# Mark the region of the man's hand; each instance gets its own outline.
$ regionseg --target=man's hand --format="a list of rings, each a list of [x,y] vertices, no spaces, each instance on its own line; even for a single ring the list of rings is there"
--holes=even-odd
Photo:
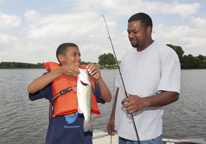
[[[122,100],[122,104],[125,108],[125,109],[127,112],[129,114],[140,111],[146,107],[148,106],[148,104],[145,98],[142,98],[136,95],[131,95],[127,93],[126,93],[128,97],[129,98],[126,98]]]
[[[110,119],[107,126],[108,134],[113,135],[115,134],[113,133],[117,131],[114,130],[114,125],[115,121],[114,123],[114,118],[110,118]]]

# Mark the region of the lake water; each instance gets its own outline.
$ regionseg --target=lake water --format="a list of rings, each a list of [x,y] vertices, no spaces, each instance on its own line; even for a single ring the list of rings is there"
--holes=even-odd
[[[43,69],[16,69],[14,70],[11,69],[7,70],[0,70],[0,139],[0,143],[5,144],[7,143],[12,144],[35,144],[43,144],[45,140],[48,125],[49,109],[49,103],[46,99],[42,99],[37,101],[31,102],[28,98],[27,86],[36,78],[42,75],[42,73],[46,71]],[[202,138],[206,139],[206,133],[205,135],[206,125],[206,81],[206,70],[182,70],[181,87],[181,93],[180,97],[178,101],[165,107],[165,111],[163,119],[164,123],[163,124],[163,138],[173,138],[177,139],[190,138]],[[113,104],[114,99],[112,99],[112,102],[101,105],[100,103],[99,107],[102,115],[100,116],[92,115],[94,129],[98,129],[106,131],[106,127],[110,116]],[[114,94],[116,89],[114,85],[115,75],[119,72],[116,70],[101,70],[102,76],[109,88],[112,94]]]

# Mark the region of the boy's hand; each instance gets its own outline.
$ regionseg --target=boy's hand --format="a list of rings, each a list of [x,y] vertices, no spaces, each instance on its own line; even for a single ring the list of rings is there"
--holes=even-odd
[[[95,80],[99,80],[101,76],[100,74],[100,70],[98,66],[94,64],[90,64],[90,62],[87,66],[88,71],[91,77],[95,79]]]
[[[72,78],[76,77],[79,73],[80,75],[80,72],[77,65],[73,64],[69,64],[71,65],[64,65],[60,67],[62,71],[62,74]]]

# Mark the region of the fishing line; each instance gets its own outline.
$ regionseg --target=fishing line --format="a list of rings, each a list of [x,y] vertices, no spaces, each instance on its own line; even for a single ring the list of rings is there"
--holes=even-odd
[[[128,99],[128,97],[126,93],[127,92],[125,86],[122,76],[119,65],[117,59],[116,55],[112,41],[112,40],[110,36],[109,30],[105,19],[104,14],[103,17],[106,27],[108,34],[109,37],[108,37],[111,43],[111,44],[115,58],[116,64],[118,68],[120,76],[123,86],[125,93],[125,95]],[[138,133],[135,122],[133,116],[133,114],[131,114],[131,116],[135,130],[137,137],[138,143],[141,144],[140,141]]]

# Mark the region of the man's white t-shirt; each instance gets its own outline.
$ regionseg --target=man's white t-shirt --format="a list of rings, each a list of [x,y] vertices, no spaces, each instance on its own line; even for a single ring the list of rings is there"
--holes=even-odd
[[[180,93],[180,64],[179,59],[176,53],[172,48],[162,45],[160,45],[154,42],[148,47],[139,53],[135,47],[127,51],[122,60],[121,65],[121,71],[126,90],[129,94],[136,95],[141,97],[145,97],[155,95],[159,92],[164,91],[171,91]],[[162,134],[162,125],[163,107],[146,107],[142,111],[133,113],[134,118],[140,140],[147,140],[155,138]],[[137,140],[137,136],[134,127],[131,117],[131,115],[127,113],[121,102],[126,97],[124,93],[122,82],[119,76],[116,82],[116,86],[119,88],[119,92],[116,106],[115,119],[115,127],[120,137],[131,140]]]

